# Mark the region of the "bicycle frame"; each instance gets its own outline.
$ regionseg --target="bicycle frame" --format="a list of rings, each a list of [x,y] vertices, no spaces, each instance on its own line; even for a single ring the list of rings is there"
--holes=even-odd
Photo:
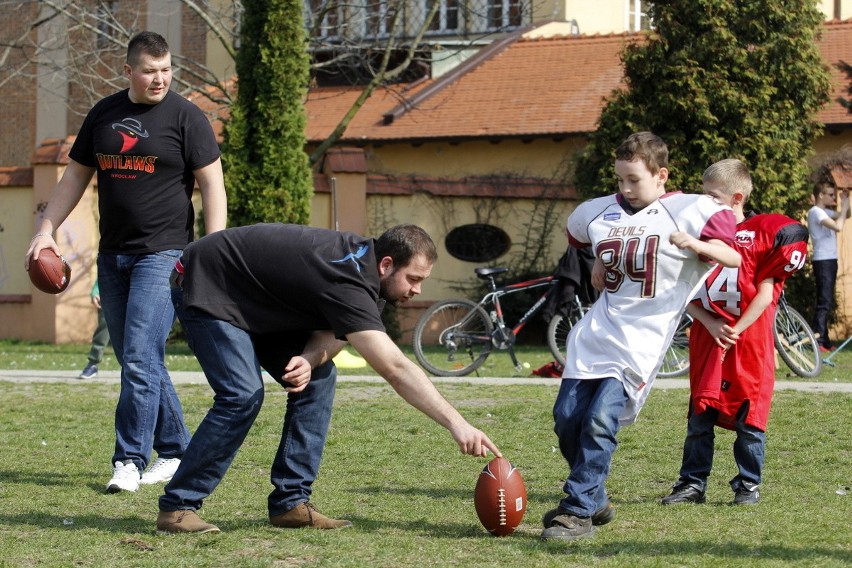
[[[475,268],[476,275],[487,282],[488,289],[478,301],[465,299],[447,299],[436,303],[423,314],[414,327],[414,348],[418,361],[427,370],[438,376],[463,376],[479,368],[493,349],[508,351],[515,369],[519,371],[523,368],[514,352],[515,338],[543,308],[557,288],[557,278],[551,275],[498,286],[494,276],[506,273],[508,269],[501,267]],[[533,302],[516,302],[519,308],[523,304],[524,313],[516,322],[506,323],[503,303],[508,296],[519,292],[541,288],[541,295]]]
[[[492,314],[492,320],[505,328],[505,322],[500,298],[519,292],[547,286],[548,288],[542,295],[510,329],[513,335],[517,335],[538,312],[547,300],[553,289],[554,281],[554,276],[547,276],[508,285],[496,287],[493,277],[489,277],[493,289],[480,300],[479,305],[485,308],[489,305],[493,306],[495,314]]]

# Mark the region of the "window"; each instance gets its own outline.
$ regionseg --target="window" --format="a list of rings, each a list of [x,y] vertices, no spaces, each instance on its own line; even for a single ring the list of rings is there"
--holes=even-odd
[[[309,33],[314,37],[323,38],[333,38],[341,35],[339,23],[342,19],[342,8],[336,0],[305,0],[305,10],[304,21]]]
[[[520,0],[487,0],[487,29],[492,30],[501,29],[509,27],[518,27],[522,25],[523,21],[523,9]]]
[[[97,8],[97,24],[96,47],[101,50],[115,47],[111,39],[115,39],[118,35],[118,28],[116,24],[116,1],[100,2]]]
[[[450,255],[460,260],[472,262],[485,262],[496,259],[504,254],[509,250],[511,243],[508,234],[500,228],[485,224],[470,224],[457,227],[450,231],[445,238],[445,246]]]
[[[436,1],[440,2],[440,6],[429,26],[428,31],[433,32],[454,32],[459,30],[460,26],[460,0],[427,0],[424,14],[427,14]]]
[[[652,28],[649,16],[647,12],[651,2],[640,0],[627,0],[626,9],[627,31],[633,31],[648,30]]]
[[[390,9],[386,0],[379,0],[377,1],[371,1],[366,4],[367,15],[366,30],[365,36],[369,37],[376,37],[387,36],[392,27],[393,13]]]

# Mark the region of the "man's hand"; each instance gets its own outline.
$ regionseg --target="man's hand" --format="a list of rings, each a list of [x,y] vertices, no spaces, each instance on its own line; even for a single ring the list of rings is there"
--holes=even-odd
[[[285,373],[281,377],[279,381],[293,385],[290,387],[285,387],[285,391],[289,393],[297,393],[303,391],[307,386],[311,378],[312,368],[309,362],[304,358],[300,356],[293,356],[284,369]]]
[[[51,234],[44,232],[40,232],[33,237],[26,253],[25,262],[25,270],[29,271],[30,261],[38,259],[40,251],[46,248],[51,249],[58,256],[62,256],[57,245]]]
[[[481,457],[487,457],[489,449],[497,458],[503,456],[496,445],[481,431],[475,428],[465,421],[464,423],[457,428],[450,428],[451,434],[456,441],[460,449],[463,454]]]

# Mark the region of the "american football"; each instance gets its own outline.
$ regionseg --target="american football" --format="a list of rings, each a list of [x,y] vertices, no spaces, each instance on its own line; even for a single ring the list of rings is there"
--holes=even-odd
[[[64,258],[55,254],[51,249],[41,249],[38,260],[31,260],[28,272],[31,282],[37,289],[50,294],[57,294],[65,290],[69,286],[71,275],[71,268]]]
[[[522,520],[527,506],[527,495],[525,485],[519,470],[512,465],[506,458],[498,457],[490,461],[481,472],[475,487],[474,502],[476,511],[482,525],[492,534],[496,536],[505,536],[513,533]]]

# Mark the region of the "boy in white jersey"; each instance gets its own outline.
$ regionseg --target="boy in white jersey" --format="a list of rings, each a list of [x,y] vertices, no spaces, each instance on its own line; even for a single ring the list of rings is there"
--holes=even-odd
[[[553,412],[560,449],[571,469],[563,489],[566,494],[557,507],[545,514],[542,539],[574,540],[592,535],[595,525],[607,524],[616,514],[606,494],[605,485],[620,426],[632,423],[645,401],[681,313],[716,261],[726,266],[739,266],[740,256],[731,246],[735,236],[735,219],[731,209],[709,196],[666,192],[668,150],[664,140],[649,132],[637,132],[626,139],[616,151],[615,171],[620,193],[584,202],[568,217],[567,232],[570,243],[577,247],[594,247],[596,259],[592,282],[603,294],[568,336],[566,364]]]

